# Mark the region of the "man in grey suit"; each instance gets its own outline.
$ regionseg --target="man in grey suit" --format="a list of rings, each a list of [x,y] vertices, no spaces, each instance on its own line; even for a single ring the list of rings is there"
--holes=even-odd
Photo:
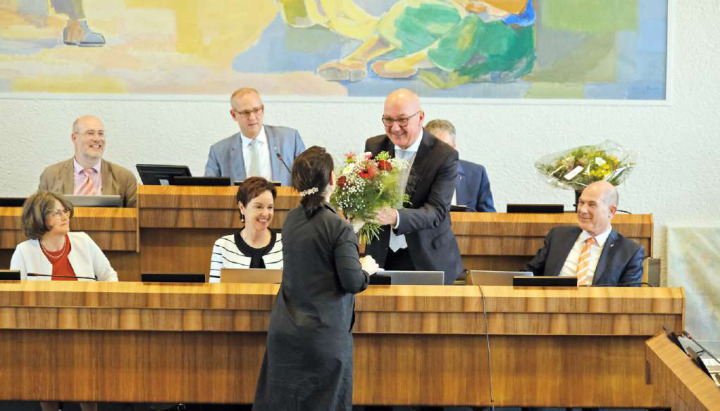
[[[366,252],[374,258],[381,267],[390,270],[402,270],[445,271],[445,284],[452,284],[463,270],[458,244],[452,231],[449,211],[458,171],[458,152],[422,128],[424,116],[418,96],[410,90],[400,89],[389,94],[385,102],[383,118],[386,133],[366,140],[365,150],[374,156],[383,151],[389,152],[391,156],[405,158],[410,164],[404,190],[410,196],[410,202],[399,208],[387,207],[377,212],[376,219],[383,227],[379,239],[366,246]]]
[[[634,285],[642,281],[644,250],[639,244],[623,236],[612,228],[611,222],[617,210],[618,196],[616,188],[606,181],[592,183],[587,186],[580,197],[577,210],[578,226],[567,226],[553,228],[546,237],[544,245],[530,263],[526,264],[526,270],[540,276],[550,275],[573,276],[578,277],[578,286],[601,285],[609,286]]]
[[[258,92],[251,88],[240,88],[231,95],[231,117],[239,124],[240,132],[218,142],[211,146],[206,166],[205,176],[217,177],[221,176],[229,177],[234,181],[240,181],[253,176],[263,177],[270,181],[279,181],[283,186],[291,185],[291,170],[294,159],[306,148],[297,130],[291,128],[263,125],[264,105]]]
[[[99,118],[92,116],[81,116],[73,123],[71,137],[75,152],[74,157],[47,167],[41,175],[38,189],[64,194],[87,195],[121,195],[124,207],[135,207],[137,200],[137,182],[133,173],[123,167],[108,161],[102,158],[106,144],[104,126]]]

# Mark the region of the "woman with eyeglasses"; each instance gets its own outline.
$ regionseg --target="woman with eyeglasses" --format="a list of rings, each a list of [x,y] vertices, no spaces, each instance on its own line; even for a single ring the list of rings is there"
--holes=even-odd
[[[70,221],[73,215],[73,205],[61,195],[45,191],[40,191],[27,198],[23,206],[22,217],[22,225],[28,240],[17,245],[11,260],[11,270],[20,270],[22,280],[89,281],[118,281],[117,273],[96,243],[85,232],[70,232]]]

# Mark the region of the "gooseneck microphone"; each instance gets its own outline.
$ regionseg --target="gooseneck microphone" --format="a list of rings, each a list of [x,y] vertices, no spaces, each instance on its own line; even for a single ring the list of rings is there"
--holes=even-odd
[[[286,163],[285,163],[283,158],[279,151],[277,145],[276,147],[275,145],[274,150],[278,159],[292,176],[292,172],[291,170]]]
[[[716,361],[720,364],[720,360],[717,358],[711,353],[706,349],[695,339],[685,330],[682,330],[682,335],[690,340],[699,347],[702,351],[698,352],[698,354],[701,353],[706,353]]]
[[[77,276],[61,275],[44,274],[36,273],[27,273],[28,278],[29,277],[46,277],[57,278],[78,279],[84,279],[88,280],[97,281],[97,278],[93,277],[81,276],[75,275]]]

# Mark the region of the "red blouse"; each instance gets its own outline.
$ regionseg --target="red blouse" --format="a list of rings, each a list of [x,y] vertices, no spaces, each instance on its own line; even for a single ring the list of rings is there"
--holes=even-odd
[[[76,275],[69,261],[68,256],[71,249],[69,237],[66,233],[65,240],[65,247],[61,250],[54,252],[47,251],[41,244],[41,248],[46,258],[52,263],[52,281],[77,281]]]

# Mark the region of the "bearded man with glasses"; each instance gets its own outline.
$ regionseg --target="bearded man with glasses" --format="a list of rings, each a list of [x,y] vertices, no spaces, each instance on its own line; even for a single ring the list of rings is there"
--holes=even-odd
[[[410,198],[410,202],[396,207],[387,207],[377,212],[376,220],[384,226],[378,239],[367,246],[365,251],[387,270],[445,271],[445,284],[452,284],[463,270],[458,244],[451,229],[450,207],[458,171],[458,152],[423,129],[424,114],[418,96],[410,90],[400,89],[389,94],[386,98],[382,120],[386,133],[366,140],[365,150],[374,156],[385,150],[392,156],[405,159],[410,165],[400,183],[401,188]]]
[[[231,95],[231,118],[239,124],[240,132],[218,142],[211,146],[206,166],[205,176],[216,177],[229,177],[234,181],[241,181],[251,177],[262,177],[269,181],[277,181],[286,186],[291,185],[291,170],[294,159],[306,149],[298,130],[286,127],[264,125],[263,120],[265,107],[257,90],[250,88],[240,88]]]

